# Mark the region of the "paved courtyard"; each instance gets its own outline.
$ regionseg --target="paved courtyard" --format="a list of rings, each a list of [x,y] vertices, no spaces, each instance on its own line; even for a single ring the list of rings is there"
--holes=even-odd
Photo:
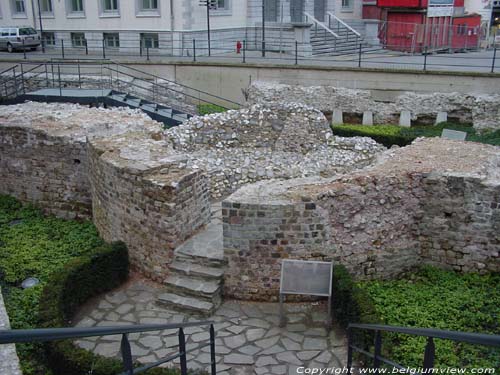
[[[209,320],[215,321],[217,373],[222,374],[274,374],[296,374],[297,367],[303,366],[324,368],[342,366],[346,359],[346,342],[342,333],[334,329],[329,333],[325,330],[326,306],[324,302],[298,303],[286,303],[288,322],[287,327],[279,328],[279,304],[235,301],[226,301]],[[100,297],[84,306],[75,319],[76,326],[112,326],[134,324],[162,324],[206,320],[202,317],[185,314],[167,309],[155,303],[158,294],[162,293],[162,288],[146,283],[141,280],[133,280],[121,288]],[[145,364],[154,362],[177,352],[178,344],[177,330],[165,330],[160,332],[152,332],[129,335],[134,359]],[[119,357],[120,335],[90,338],[76,341],[81,347],[109,357]],[[210,360],[209,346],[187,355],[188,367],[194,369],[208,369]],[[188,350],[197,346],[209,339],[208,330],[199,327],[185,328]],[[179,365],[178,359],[168,366]]]

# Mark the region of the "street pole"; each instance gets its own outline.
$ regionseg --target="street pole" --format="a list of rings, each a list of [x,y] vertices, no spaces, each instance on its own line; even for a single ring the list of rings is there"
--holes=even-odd
[[[262,57],[265,57],[265,0],[262,0]]]
[[[210,58],[211,54],[211,44],[210,25],[210,1],[207,1],[207,6],[206,4],[207,10],[207,22],[208,40],[208,55]]]
[[[40,29],[40,35],[42,48],[42,52],[45,52],[45,49],[43,37],[43,31],[42,16],[40,2],[40,0],[37,0],[38,10],[39,19]]]

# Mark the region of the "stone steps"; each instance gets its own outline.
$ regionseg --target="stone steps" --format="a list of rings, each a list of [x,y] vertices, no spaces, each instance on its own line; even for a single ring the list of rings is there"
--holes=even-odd
[[[213,267],[195,263],[188,262],[184,262],[180,260],[176,260],[170,265],[170,269],[176,271],[176,273],[201,279],[210,279],[219,280],[224,274],[224,270],[219,267]]]
[[[164,306],[178,310],[185,311],[200,313],[204,315],[208,315],[212,313],[215,309],[215,305],[211,302],[192,297],[181,296],[176,294],[170,293],[163,293],[158,296],[157,303]]]

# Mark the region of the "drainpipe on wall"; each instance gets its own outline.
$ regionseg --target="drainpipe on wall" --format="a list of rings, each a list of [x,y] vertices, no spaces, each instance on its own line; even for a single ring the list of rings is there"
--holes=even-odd
[[[171,36],[171,40],[172,56],[174,56],[174,21],[175,19],[173,7],[173,0],[170,0],[170,18],[171,26],[170,24]]]

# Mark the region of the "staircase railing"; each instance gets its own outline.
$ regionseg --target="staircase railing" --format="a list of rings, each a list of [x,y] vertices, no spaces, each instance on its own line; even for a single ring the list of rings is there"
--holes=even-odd
[[[328,27],[322,22],[318,20],[308,12],[303,12],[304,15],[306,19],[306,22],[311,22],[314,26],[316,35],[318,32],[318,27],[324,31],[326,37],[327,33],[328,34],[332,35],[335,39],[339,39],[339,35],[337,34]]]
[[[187,375],[188,371],[187,358],[188,353],[210,346],[210,375],[216,375],[215,342],[215,332],[212,320],[197,322],[174,324],[161,324],[100,327],[82,328],[78,327],[72,328],[61,328],[18,330],[4,330],[0,331],[0,344],[11,344],[41,342],[99,336],[122,335],[120,348],[124,370],[120,375],[132,375],[141,373],[153,368],[172,361],[179,358],[180,364],[181,375]],[[171,330],[178,329],[178,351],[177,353],[161,359],[153,363],[134,368],[130,343],[127,334],[167,330]],[[187,349],[184,328],[191,327],[202,327],[204,326],[208,327],[209,335],[209,339],[192,348]]]
[[[340,26],[342,26],[347,31],[346,36],[347,41],[349,41],[349,34],[353,34],[355,41],[356,45],[358,44],[359,40],[363,39],[362,38],[361,34],[349,25],[339,18],[332,12],[328,11],[327,13],[328,17],[328,27],[333,29],[332,25],[332,21],[337,23],[338,31],[340,31]]]
[[[427,371],[434,367],[435,355],[435,349],[434,338],[487,346],[500,347],[500,335],[496,335],[451,331],[423,328],[413,328],[383,325],[365,324],[349,324],[347,331],[348,337],[348,349],[347,368],[351,370],[353,362],[353,353],[357,352],[373,360],[372,367],[378,369],[384,364],[388,365],[392,368],[396,368],[400,370],[407,369],[407,366],[404,366],[382,356],[382,332],[390,332],[418,336],[427,337],[427,342],[423,357],[423,373],[431,373]],[[374,350],[373,354],[363,348],[355,345],[353,330],[373,331],[375,333]]]

